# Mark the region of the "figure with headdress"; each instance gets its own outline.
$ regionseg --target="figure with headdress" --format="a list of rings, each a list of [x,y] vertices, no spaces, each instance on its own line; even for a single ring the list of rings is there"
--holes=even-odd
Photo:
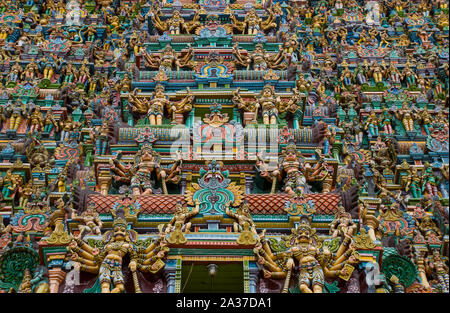
[[[359,260],[359,255],[352,243],[351,237],[345,237],[338,249],[335,253],[331,253],[327,246],[322,244],[319,239],[314,228],[311,227],[309,217],[307,216],[302,216],[299,226],[295,229],[291,229],[291,235],[281,237],[287,248],[285,251],[273,252],[265,236],[265,230],[260,236],[260,242],[254,249],[259,264],[264,266],[264,278],[285,279],[284,286],[282,292],[288,293],[291,276],[294,271],[298,273],[298,287],[302,293],[322,293],[325,282],[325,277],[332,278],[341,278],[348,280]]]
[[[146,143],[142,147],[136,154],[134,158],[134,163],[130,166],[126,166],[119,161],[121,157],[121,152],[114,158],[110,160],[110,168],[113,173],[113,178],[117,181],[129,184],[133,192],[133,195],[148,195],[159,191],[155,189],[155,180],[160,180],[166,178],[166,172],[160,167],[160,155],[152,149],[151,145]]]
[[[247,226],[248,224],[248,227],[253,234],[257,235],[256,228],[256,226],[250,214],[249,209],[249,205],[247,201],[244,201],[239,208],[238,207],[234,213],[231,209],[230,211],[230,206],[231,202],[228,203],[226,207],[226,214],[237,221],[233,223],[233,228],[234,232],[242,232]]]
[[[357,226],[354,224],[352,219],[350,213],[346,212],[344,207],[341,204],[338,208],[338,211],[333,221],[330,225],[330,234],[334,238],[341,236],[341,237],[346,236],[344,237],[350,236],[350,238],[353,234],[353,233]]]

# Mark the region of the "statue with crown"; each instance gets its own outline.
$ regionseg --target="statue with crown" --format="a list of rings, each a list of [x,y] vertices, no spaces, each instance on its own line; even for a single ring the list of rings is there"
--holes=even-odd
[[[341,243],[335,252],[331,252],[327,245],[323,244],[323,239],[318,236],[315,229],[311,225],[311,216],[307,214],[301,216],[299,225],[295,229],[291,229],[291,234],[287,236],[282,236],[278,246],[286,248],[273,252],[272,245],[265,237],[265,230],[259,235],[260,239],[254,250],[258,259],[258,263],[262,265],[265,278],[278,279],[283,279],[285,280],[282,292],[287,294],[290,290],[297,289],[302,293],[322,293],[330,281],[335,280],[339,278],[347,281],[359,262],[360,257],[352,241],[352,237],[348,234]],[[291,278],[294,275],[296,279],[297,286],[292,286]]]
[[[72,261],[78,263],[80,270],[99,275],[93,287],[83,290],[87,293],[121,293],[125,292],[125,283],[124,268],[127,264],[124,264],[125,256],[129,255],[129,261],[127,266],[131,272],[134,285],[134,291],[141,294],[137,271],[155,273],[161,270],[166,264],[162,261],[168,251],[167,243],[162,232],[159,237],[144,248],[137,245],[137,241],[138,235],[136,231],[129,229],[123,206],[111,211],[114,218],[112,229],[107,231],[103,234],[102,243],[94,247],[85,240],[77,237],[69,244],[68,249]]]

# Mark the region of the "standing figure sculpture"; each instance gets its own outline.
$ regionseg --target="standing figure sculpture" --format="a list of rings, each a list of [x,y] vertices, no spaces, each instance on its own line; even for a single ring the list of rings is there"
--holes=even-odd
[[[271,248],[264,236],[265,232],[262,233],[260,242],[254,250],[260,264],[264,266],[264,278],[285,279],[284,286],[282,292],[287,293],[289,289],[290,279],[293,271],[298,271],[298,286],[301,293],[322,293],[325,283],[325,277],[332,278],[337,278],[339,277],[348,279],[354,269],[354,265],[358,264],[359,260],[359,256],[351,243],[351,237],[346,237],[340,245],[336,253],[332,254],[327,246],[323,245],[320,249],[316,230],[311,227],[309,217],[302,216],[299,226],[295,229],[291,230],[292,234],[283,238],[287,248],[285,251],[273,253]]]
[[[152,125],[162,125],[163,121],[164,109],[166,106],[168,111],[172,114],[172,123],[176,123],[175,119],[176,115],[180,113],[189,112],[192,108],[194,97],[191,93],[189,88],[187,88],[187,95],[180,102],[170,102],[167,98],[164,92],[164,87],[159,84],[155,88],[151,100],[144,98],[138,98],[137,95],[138,90],[136,89],[132,92],[130,92],[128,98],[129,102],[132,106],[132,111],[141,114],[147,114],[151,126]]]
[[[155,180],[162,180],[164,183],[164,179],[166,176],[166,172],[160,168],[160,157],[158,153],[154,151],[149,144],[144,144],[140,150],[135,155],[133,164],[130,166],[126,166],[119,161],[121,153],[117,154],[116,158],[110,159],[110,168],[113,173],[113,179],[119,182],[129,183],[134,195],[148,195],[156,192],[155,185]]]
[[[404,127],[405,131],[410,132],[414,131],[414,119],[417,119],[417,114],[413,113],[414,109],[412,111],[411,109],[406,102],[404,102],[401,108],[395,111],[395,117],[399,120],[401,120]]]
[[[102,223],[97,212],[95,210],[95,204],[91,202],[86,211],[85,211],[80,215],[76,215],[74,210],[74,214],[72,217],[72,221],[81,221],[83,224],[78,225],[79,233],[78,239],[83,239],[86,234],[92,233],[96,235],[101,235],[101,231]]]

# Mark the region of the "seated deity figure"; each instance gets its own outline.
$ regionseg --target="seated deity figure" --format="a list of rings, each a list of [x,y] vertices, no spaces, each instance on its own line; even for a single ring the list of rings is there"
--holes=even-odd
[[[237,221],[233,223],[233,231],[236,232],[240,232],[244,230],[246,226],[247,225],[248,225],[250,230],[253,234],[257,235],[256,228],[256,226],[250,214],[248,202],[243,202],[243,204],[233,212],[230,208],[230,203],[227,204],[226,209],[226,214],[236,220]]]
[[[356,224],[353,223],[351,216],[348,212],[346,212],[344,207],[343,206],[339,206],[338,211],[333,221],[330,225],[330,234],[331,234],[333,238],[335,238],[339,236],[352,236],[354,231],[356,228]]]
[[[78,238],[82,239],[87,234],[92,233],[96,235],[100,235],[101,231],[102,223],[97,212],[95,210],[95,204],[91,202],[86,211],[80,214],[82,215],[75,214],[72,216],[72,220],[77,221],[81,221],[83,224],[78,225],[79,232],[79,236]]]
[[[340,245],[338,249],[335,253],[331,253],[327,246],[323,245],[320,249],[316,230],[310,226],[309,216],[302,216],[299,226],[295,229],[292,229],[292,234],[288,236],[283,236],[282,240],[286,243],[287,250],[273,253],[268,241],[265,237],[265,230],[260,236],[260,243],[258,243],[254,250],[258,259],[258,263],[262,265],[265,278],[280,279],[285,279],[284,286],[282,292],[287,293],[289,289],[289,285],[292,272],[296,272],[298,276],[298,287],[302,293],[322,293],[325,283],[325,277],[330,278],[342,278],[349,277],[358,263],[360,258],[358,253],[353,246],[351,237],[346,237]]]

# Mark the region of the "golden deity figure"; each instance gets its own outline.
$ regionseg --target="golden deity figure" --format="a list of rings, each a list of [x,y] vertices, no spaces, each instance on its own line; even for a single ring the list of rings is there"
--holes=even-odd
[[[169,233],[176,230],[178,225],[181,232],[189,233],[192,225],[189,221],[192,217],[199,213],[200,209],[199,208],[200,203],[198,199],[195,201],[196,207],[190,212],[186,204],[183,206],[180,201],[176,205],[176,211],[174,215],[167,225],[165,229],[165,233]]]
[[[120,211],[116,213],[113,225],[113,230],[106,233],[104,237],[105,245],[100,252],[86,243],[86,242],[79,238],[74,239],[70,244],[68,249],[72,254],[71,259],[76,262],[80,263],[80,270],[92,273],[99,274],[98,278],[101,288],[101,293],[122,293],[125,289],[125,285],[122,267],[123,257],[128,254],[130,257],[129,267],[132,272],[135,272],[137,268],[137,251],[135,246],[129,236],[127,229],[127,223]]]
[[[287,250],[274,253],[271,247],[265,237],[265,231],[260,236],[260,243],[255,247],[254,251],[258,259],[258,263],[264,266],[264,278],[281,279],[285,279],[284,286],[282,292],[288,293],[292,272],[298,271],[298,287],[302,293],[322,293],[325,282],[325,277],[332,278],[341,278],[347,280],[349,279],[355,267],[359,262],[359,255],[354,246],[350,236],[344,238],[338,249],[335,253],[331,253],[327,245],[324,245],[317,235],[315,229],[311,227],[309,217],[302,216],[299,226],[295,229],[291,229],[291,235],[281,237],[286,244]]]
[[[83,223],[83,224],[78,225],[79,233],[78,238],[83,239],[86,234],[90,234],[101,235],[102,222],[101,221],[98,214],[95,210],[95,204],[91,202],[87,209],[79,215],[74,211],[72,217],[72,221],[79,221]]]
[[[330,234],[334,238],[338,237],[339,236],[348,236],[352,237],[357,226],[353,221],[351,216],[350,213],[346,212],[344,207],[342,205],[338,207],[338,212],[335,216],[334,220],[333,221],[330,225]]]
[[[57,131],[59,130],[59,126],[55,118],[52,108],[49,108],[49,109],[46,114],[43,122],[44,126],[44,132],[50,134],[50,133],[53,129],[55,126],[55,131]]]
[[[176,69],[176,71],[180,71],[181,68],[186,67],[190,69],[194,69],[196,65],[193,59],[194,54],[193,52],[193,48],[190,46],[183,56],[181,56],[183,52],[178,54],[175,51],[168,43],[162,52],[161,52],[159,57],[142,50],[141,53],[148,67],[157,69],[160,71],[167,72]]]
[[[189,88],[187,88],[187,95],[180,102],[170,102],[165,95],[163,85],[158,84],[153,92],[151,100],[144,98],[138,98],[137,95],[138,90],[136,89],[128,94],[128,100],[132,107],[132,111],[142,114],[147,114],[151,126],[152,125],[162,125],[164,109],[167,106],[168,112],[172,114],[172,123],[176,123],[175,114],[180,114],[185,112],[189,112],[192,108],[194,97],[191,93]]]
[[[273,125],[277,124],[277,120],[278,116],[279,108],[282,104],[280,96],[276,96],[274,89],[271,85],[266,85],[261,92],[259,97],[257,101],[256,108],[262,108],[263,123],[266,125],[272,124]],[[257,111],[256,114],[257,116]]]
[[[288,144],[283,150],[278,163],[278,169],[273,172],[273,174],[279,181],[283,180],[284,190],[290,197],[300,196],[306,193],[311,193],[310,188],[307,182],[310,181],[323,181],[323,192],[328,192],[331,185],[330,181],[331,177],[328,170],[326,162],[324,160],[324,156],[317,151],[315,152],[319,157],[318,162],[312,167],[305,159],[297,149],[295,144]],[[285,173],[285,177],[283,179],[283,173]]]
[[[272,9],[268,9],[269,16],[264,20],[257,15],[255,8],[251,8],[249,12],[246,15],[243,22],[237,20],[234,14],[230,14],[231,21],[233,22],[232,26],[243,34],[247,33],[249,35],[255,35],[259,33],[259,32],[263,32],[276,27],[278,25],[275,21],[276,17]]]
[[[396,110],[394,113],[395,113],[395,117],[399,120],[401,120],[404,127],[405,131],[410,132],[414,131],[414,120],[418,118],[418,114],[412,112],[415,110],[411,110],[411,109],[406,102],[404,102],[401,108]]]
[[[265,51],[262,44],[256,44],[254,50],[250,53],[245,56],[239,51],[238,46],[237,42],[233,47],[233,54],[235,57],[235,63],[242,66],[245,66],[248,71],[253,64],[253,70],[262,71],[269,69],[284,69],[288,66],[284,59],[283,49],[280,45],[279,50],[276,54],[270,54]]]
[[[416,85],[417,77],[416,73],[410,68],[409,60],[408,60],[405,67],[402,72],[402,78],[406,80],[407,86],[410,87]]]
[[[89,81],[91,76],[90,77],[90,72],[87,59],[85,59],[82,64],[78,70],[78,74],[77,76],[78,80],[77,82],[84,85],[86,81]]]
[[[311,90],[312,86],[310,81],[306,81],[305,78],[304,74],[300,74],[296,82],[296,87],[299,92],[308,92]]]
[[[19,63],[19,60],[16,60],[14,64],[12,66],[8,75],[8,79],[11,81],[16,82],[17,80],[17,79],[21,78],[21,75],[23,70]]]
[[[27,65],[23,71],[21,75],[21,79],[24,79],[28,81],[33,81],[37,76],[39,72],[39,69],[37,63],[33,60],[31,60]]]
[[[36,132],[44,128],[44,119],[40,106],[37,105],[29,118],[29,126],[30,124],[29,132],[31,133]]]
[[[161,12],[159,9],[155,10],[151,8],[151,18],[154,25],[159,31],[164,32],[168,31],[172,35],[177,35],[181,34],[183,30],[188,34],[190,34],[195,31],[196,28],[202,25],[199,21],[200,16],[199,12],[195,15],[192,21],[185,21],[181,16],[180,11],[176,10],[174,11],[172,16],[165,22],[161,20],[159,16]]]
[[[424,237],[426,241],[430,243],[433,242],[439,242],[442,238],[441,232],[432,219],[429,215],[427,215],[423,217],[423,218],[419,223],[416,219],[417,229],[420,230]]]
[[[133,195],[149,195],[159,191],[155,186],[156,181],[161,181],[164,194],[167,194],[166,184],[167,178],[171,176],[173,172],[178,170],[178,166],[172,166],[170,170],[167,172],[161,168],[160,161],[160,155],[152,149],[151,145],[145,143],[142,147],[136,154],[131,165],[126,165],[119,161],[121,157],[121,153],[119,153],[109,161],[111,170],[113,173],[113,178],[118,182],[129,184],[133,192]],[[176,183],[177,181],[172,179],[167,181]],[[177,160],[174,164],[178,164]]]
[[[19,190],[20,197],[19,202],[19,207],[25,208],[27,205],[30,198],[33,193],[33,183],[31,179],[28,183],[23,186],[20,187]]]
[[[234,213],[230,208],[231,202],[226,205],[226,214],[237,221],[233,223],[233,231],[237,233],[242,232],[248,228],[252,234],[257,235],[256,229],[256,225],[253,220],[250,214],[249,206],[248,202],[244,201],[239,208],[238,207]]]

